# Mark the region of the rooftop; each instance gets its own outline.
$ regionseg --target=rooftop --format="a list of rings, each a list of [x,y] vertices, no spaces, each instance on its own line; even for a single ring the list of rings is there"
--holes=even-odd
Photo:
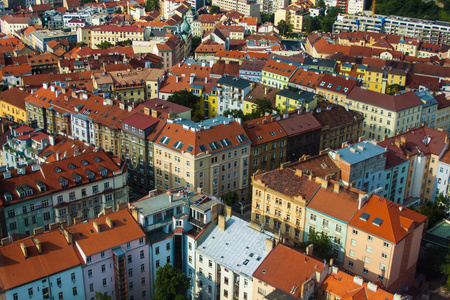
[[[226,230],[221,230],[218,225],[207,235],[203,241],[197,248],[198,253],[207,256],[222,266],[238,274],[242,274],[249,278],[252,278],[253,273],[264,260],[268,254],[265,250],[266,239],[274,239],[271,233],[257,231],[254,228],[250,227],[248,222],[234,216],[226,218]]]
[[[359,87],[354,87],[348,96],[349,99],[354,100],[374,106],[398,112],[407,109],[418,106],[423,104],[419,97],[412,91],[403,93],[396,95],[392,95],[384,94],[369,90],[363,89]]]
[[[349,164],[349,165],[353,165],[372,158],[383,154],[387,152],[384,148],[378,145],[372,141],[364,141],[330,152],[331,157],[336,161],[337,160],[343,161]]]

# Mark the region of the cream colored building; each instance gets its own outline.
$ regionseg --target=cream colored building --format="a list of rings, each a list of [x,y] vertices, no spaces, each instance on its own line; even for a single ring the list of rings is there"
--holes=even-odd
[[[104,25],[97,27],[90,29],[90,41],[88,42],[89,46],[93,49],[98,49],[97,45],[103,42],[109,42],[114,44],[120,41],[124,41],[128,40],[135,41],[144,41],[144,27],[140,27],[133,25]],[[89,35],[89,33],[85,33],[85,35]]]
[[[345,100],[339,104],[348,106],[349,109],[363,113],[365,118],[362,134],[367,138],[372,139],[382,140],[384,136],[390,137],[399,132],[404,132],[410,128],[421,124],[422,106],[422,102],[418,96],[413,92],[408,92],[393,96],[375,92],[357,87],[354,87]]]
[[[303,25],[303,20],[305,17],[309,17],[309,13],[304,10],[302,6],[296,4],[292,4],[287,7],[279,9],[275,12],[275,17],[274,21],[276,26],[281,20],[285,20],[288,24],[289,23],[293,25],[293,31],[302,31]]]
[[[219,6],[222,10],[231,11],[236,11],[244,15],[244,16],[253,17],[257,17],[259,22],[260,20],[260,4],[255,0],[213,0],[211,5]]]
[[[249,173],[250,141],[242,127],[239,120],[235,120],[224,117],[218,117],[198,123],[179,118],[168,120],[166,126],[162,131],[154,145],[154,160],[156,188],[161,191],[181,186],[193,189],[200,188],[207,193],[220,198],[228,192],[235,192],[240,200],[246,199],[250,188]]]

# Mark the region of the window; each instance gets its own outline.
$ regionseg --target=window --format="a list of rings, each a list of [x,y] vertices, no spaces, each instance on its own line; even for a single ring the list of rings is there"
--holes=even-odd
[[[358,231],[355,229],[353,229],[353,234],[356,235],[358,234]]]
[[[386,242],[384,242],[384,247],[387,248],[389,247],[389,244]]]
[[[128,263],[132,263],[132,255],[128,255],[127,259],[128,261]]]
[[[141,272],[145,272],[145,265],[143,264],[141,264]]]
[[[348,262],[348,267],[353,268],[353,262],[351,261]]]
[[[145,284],[145,277],[142,277],[141,280],[141,285],[144,286]]]
[[[159,268],[160,266],[160,261],[158,260],[157,259],[155,264],[156,268]]]
[[[372,247],[370,246],[366,246],[366,252],[371,253],[372,249]]]
[[[133,282],[130,282],[129,285],[129,290],[132,291],[134,287]]]
[[[372,241],[371,242],[373,241],[373,236],[369,235],[368,236],[368,241]]]
[[[385,270],[386,267],[385,266],[383,263],[380,263],[380,268],[381,270]]]
[[[351,245],[354,246],[356,246],[356,240],[352,239],[351,241]]]
[[[89,269],[88,272],[88,277],[91,278],[92,278],[93,274],[92,276],[92,269]]]
[[[75,273],[71,273],[71,278],[72,282],[75,282],[76,278]]]
[[[77,296],[78,295],[77,288],[78,287],[73,287],[73,296]]]
[[[355,255],[355,253],[352,249],[349,254],[349,256],[354,257]]]
[[[166,260],[169,265],[171,261],[170,255],[169,257],[168,255]]]
[[[369,264],[370,262],[370,258],[366,256],[364,260],[365,263]]]
[[[160,251],[159,252],[159,247],[156,247],[155,250],[155,254],[158,255],[159,255]]]
[[[166,250],[170,250],[170,243],[167,243],[166,246]]]
[[[102,273],[105,273],[106,271],[106,266],[104,263],[101,267]]]
[[[212,268],[213,264],[212,265],[212,260],[209,260],[209,267]]]
[[[387,254],[383,252],[381,256],[383,259],[387,259]]]
[[[226,290],[224,290],[224,297],[227,298],[228,298],[228,291]]]
[[[59,292],[58,294],[59,300],[63,300],[64,299],[63,292]]]
[[[363,272],[364,274],[368,274],[368,269],[367,268],[363,268]]]
[[[336,232],[341,233],[342,229],[342,226],[338,224],[336,224],[335,230]]]
[[[29,288],[28,291],[28,293],[30,297],[33,296],[33,288]]]
[[[199,257],[199,262],[202,263],[203,263],[203,257],[201,254]]]
[[[90,292],[94,292],[94,284],[92,283],[90,283],[89,288]]]
[[[316,221],[316,215],[312,214],[310,216],[310,220],[312,221]]]

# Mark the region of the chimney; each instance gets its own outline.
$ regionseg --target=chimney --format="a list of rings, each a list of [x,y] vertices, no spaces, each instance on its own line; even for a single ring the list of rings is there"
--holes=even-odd
[[[333,266],[334,262],[334,258],[331,258],[330,261],[330,266]]]
[[[99,224],[95,221],[93,222],[93,226],[96,232],[99,233],[100,233],[100,228]]]
[[[296,169],[295,172],[296,175],[300,177],[302,177],[303,173],[304,172],[300,169]]]
[[[322,178],[321,186],[326,189],[328,188],[328,180],[324,178]]]
[[[313,244],[310,244],[306,249],[306,253],[308,256],[312,256],[313,254]]]
[[[55,137],[52,135],[50,135],[49,138],[49,142],[51,146],[54,146],[55,144]]]
[[[403,134],[400,138],[400,142],[402,146],[405,146],[406,142],[406,138]]]
[[[20,243],[20,247],[22,251],[25,258],[28,258],[27,248],[24,243]]]
[[[113,223],[109,217],[106,217],[106,224],[110,227],[108,228],[113,229]]]
[[[39,254],[43,253],[42,252],[42,247],[38,239],[37,238],[33,238],[32,240],[34,243],[37,249]]]
[[[335,192],[339,193],[340,191],[340,184],[338,183],[334,183],[334,192]]]
[[[56,153],[56,161],[59,161],[60,159],[60,153],[58,150]]]
[[[73,239],[72,235],[70,231],[66,229],[63,229],[63,234],[66,240],[69,245],[72,244],[73,244]]]
[[[221,215],[219,215],[218,218],[218,223],[219,229],[223,230],[224,232],[226,228],[226,220],[225,216]]]
[[[274,244],[273,240],[269,239],[266,239],[265,242],[265,251],[269,253],[273,248]]]
[[[42,227],[38,227],[37,229],[36,227],[33,231],[33,235],[36,235],[44,233],[44,228]]]
[[[155,118],[159,117],[158,116],[158,114],[157,110],[152,109],[151,112],[151,116]]]
[[[1,245],[3,246],[11,244],[12,240],[12,238],[10,237],[4,237],[6,238],[2,238],[1,241]]]
[[[232,216],[232,210],[231,206],[225,205],[224,209],[225,213],[225,216],[230,217]]]
[[[198,194],[202,194],[202,188],[198,187],[197,186],[196,193]]]
[[[107,215],[113,212],[113,207],[111,206],[106,207],[103,211],[102,210],[103,215]]]
[[[172,203],[173,201],[173,192],[172,194],[169,190],[167,193],[167,194],[169,197],[169,203]]]
[[[264,90],[264,94],[267,95],[269,93],[270,89],[269,87],[265,87]]]
[[[73,220],[73,224],[78,224],[82,222],[83,222],[83,216],[77,216],[79,217],[74,217]]]

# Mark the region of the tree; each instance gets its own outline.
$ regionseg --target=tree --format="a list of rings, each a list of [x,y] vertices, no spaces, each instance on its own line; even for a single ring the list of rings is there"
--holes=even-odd
[[[172,94],[172,95],[168,97],[167,101],[175,103],[192,109],[193,110],[195,110],[197,106],[197,102],[199,101],[199,98],[190,92],[186,90],[180,90],[182,91],[177,91]]]
[[[77,42],[76,45],[78,47],[83,47],[88,46],[88,44],[84,42]]]
[[[111,296],[106,294],[106,295],[100,292],[96,292],[95,295],[95,299],[98,300],[111,300],[112,298]]]
[[[201,42],[201,37],[199,36],[193,36],[191,42],[192,40],[191,47],[191,51],[193,55],[195,51],[200,44]]]
[[[271,114],[273,110],[271,101],[266,98],[262,99],[258,99],[260,98],[256,99],[254,103],[256,106],[256,110],[255,112],[257,113],[258,117],[262,117],[263,116],[267,113]]]
[[[0,84],[0,92],[7,91],[5,90],[9,89],[8,85],[2,84]]]
[[[219,6],[214,6],[214,5],[210,7],[210,12],[208,13],[213,14],[220,14],[221,12],[221,10]]]
[[[320,8],[325,8],[326,6],[324,0],[319,0],[317,3],[317,7]]]
[[[234,109],[230,110],[230,109],[223,112],[223,116],[224,116],[228,117],[226,116],[230,115],[234,118],[241,118],[243,121],[244,117],[244,114],[242,110],[238,109]]]
[[[132,44],[132,40],[130,39],[126,39],[128,40],[120,41],[116,42],[116,46],[131,46]]]
[[[435,201],[429,202],[422,206],[418,209],[418,212],[428,217],[429,224],[429,228],[430,227],[434,224],[442,219],[445,215],[448,210],[448,205],[449,205],[448,201],[442,194],[438,194],[435,198]]]
[[[444,287],[448,290],[450,290],[450,252],[447,252],[446,256],[445,254],[445,259],[441,266],[440,265],[440,270],[442,274],[447,275],[446,285],[445,283]]]
[[[261,21],[263,24],[267,22],[274,23],[274,14],[269,14],[262,12],[260,13]]]
[[[336,6],[337,7],[332,7],[328,12],[326,16],[322,17],[320,23],[322,33],[323,32],[330,32],[332,31],[332,27],[336,19],[336,18],[341,11],[341,8]]]
[[[81,3],[82,5],[88,3],[93,3],[97,1],[95,0],[81,0]]]
[[[312,231],[314,232],[309,233],[308,240],[307,242],[303,242],[298,245],[298,247],[304,250],[305,250],[307,246],[313,244],[313,254],[318,257],[323,259],[327,259],[328,260],[335,257],[331,243],[331,241],[330,237],[328,237],[326,233],[320,232],[316,232]]]
[[[400,91],[405,89],[405,86],[401,86],[398,84],[395,84],[391,85],[387,85],[385,93],[389,95],[394,95]]]
[[[232,206],[234,204],[238,202],[239,198],[236,192],[229,191],[225,194],[224,194],[223,198],[224,204],[225,202],[228,206]]]
[[[441,246],[434,245],[427,247],[423,250],[423,255],[420,256],[417,263],[417,270],[427,276],[427,278],[436,278],[441,276],[441,268],[443,264],[443,258],[445,258],[447,252],[445,248]]]
[[[149,11],[155,10],[160,11],[160,5],[159,0],[147,0],[146,5],[146,12],[151,12]]]
[[[287,22],[284,20],[280,20],[277,25],[278,30],[279,28],[280,35],[285,36],[287,36],[291,31],[292,33],[293,25],[291,23]]]
[[[103,41],[102,43],[98,44],[96,44],[96,47],[100,49],[108,49],[108,48],[112,47],[112,43],[111,43],[107,41]]]
[[[181,271],[177,269],[173,266],[167,263],[164,267],[159,268],[156,272],[156,277],[154,286],[155,290],[155,293],[152,299],[161,300],[179,300],[186,299],[186,295],[190,284],[190,279]]]

